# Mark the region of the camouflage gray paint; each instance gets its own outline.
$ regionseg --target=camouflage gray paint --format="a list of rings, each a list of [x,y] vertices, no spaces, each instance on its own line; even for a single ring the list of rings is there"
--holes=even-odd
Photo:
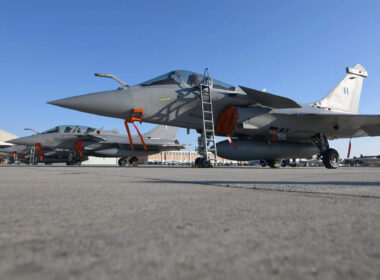
[[[43,151],[67,151],[76,152],[78,141],[82,141],[81,151],[88,156],[117,157],[149,155],[168,150],[177,150],[185,148],[175,139],[177,128],[171,127],[166,128],[162,126],[158,126],[151,131],[143,135],[144,141],[148,149],[144,150],[142,142],[138,136],[132,136],[132,138],[135,150],[132,151],[128,137],[119,133],[115,130],[109,131],[82,126],[72,125],[63,125],[51,129],[44,132],[25,137],[18,138],[8,141],[11,143],[16,144],[33,146],[40,142]]]
[[[231,135],[234,139],[247,138],[253,141],[272,141],[274,135],[277,141],[300,143],[314,143],[322,154],[328,149],[327,139],[348,138],[380,135],[380,115],[357,115],[363,80],[368,75],[365,69],[359,64],[352,68],[346,68],[347,74],[342,80],[324,99],[308,104],[300,104],[287,98],[256,90],[245,87],[234,87],[213,79],[212,95],[215,121],[228,107],[235,106],[237,111],[238,120]],[[168,73],[146,82],[130,87],[125,85],[116,90],[89,94],[48,102],[50,104],[90,113],[128,120],[134,108],[142,108],[144,112],[143,122],[147,122],[201,130],[202,124],[199,85],[203,78],[200,74],[181,70]],[[249,143],[244,142],[244,147],[249,147]]]

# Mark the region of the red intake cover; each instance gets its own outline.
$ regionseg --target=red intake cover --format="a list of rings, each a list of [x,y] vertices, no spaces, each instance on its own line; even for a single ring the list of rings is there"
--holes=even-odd
[[[219,116],[217,122],[216,129],[216,133],[219,134],[225,134],[227,135],[232,134],[236,126],[238,119],[238,111],[236,106],[231,106],[224,110]]]

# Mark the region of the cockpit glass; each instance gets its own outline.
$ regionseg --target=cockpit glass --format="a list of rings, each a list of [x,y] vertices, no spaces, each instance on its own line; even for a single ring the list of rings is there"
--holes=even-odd
[[[155,78],[147,81],[140,84],[142,86],[164,85],[175,84],[181,84],[182,81],[187,84],[191,87],[196,87],[203,82],[203,75],[195,72],[184,70],[176,70],[178,71],[173,71]],[[213,88],[218,89],[231,91],[235,91],[237,89],[233,86],[215,79],[213,79]]]
[[[173,71],[155,78],[147,81],[140,84],[142,86],[165,85],[176,84],[180,84],[181,80],[180,78],[175,71]]]
[[[219,89],[231,91],[235,91],[236,90],[235,86],[230,85],[226,83],[213,79],[213,88],[215,89]]]
[[[85,126],[67,125],[61,125],[63,126],[58,126],[54,128],[53,128],[41,133],[47,134],[48,133],[89,133],[94,131],[97,129]]]
[[[58,127],[54,127],[54,128],[47,130],[41,133],[44,133],[42,134],[54,133],[58,133],[59,132],[59,128]]]
[[[72,130],[72,128],[68,126],[64,129],[64,131],[62,132],[66,133],[70,133]]]

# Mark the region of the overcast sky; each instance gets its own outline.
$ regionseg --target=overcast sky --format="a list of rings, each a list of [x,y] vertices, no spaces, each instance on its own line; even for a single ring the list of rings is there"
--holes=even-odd
[[[44,102],[75,95],[117,88],[115,81],[93,77],[94,72],[114,73],[129,84],[135,84],[175,69],[185,69],[200,72],[209,66],[211,76],[234,85],[242,85],[259,89],[266,88],[268,92],[285,96],[302,103],[312,102],[325,96],[345,75],[345,67],[360,63],[368,70],[369,76],[364,82],[359,112],[363,114],[380,114],[380,1],[320,1],[138,1],[85,1],[3,1],[0,10],[0,93],[1,111],[0,128],[19,136],[29,135],[23,128],[32,127],[41,131],[60,124],[80,124],[94,127],[117,128],[124,133],[123,121],[74,111],[49,105]],[[353,139],[352,155],[367,154],[380,154],[380,138]],[[178,137],[182,143],[195,143],[197,134],[193,132],[189,135],[181,128]],[[337,148],[342,157],[346,156],[348,143],[347,139],[332,142],[332,147]],[[155,126],[150,124],[142,124],[140,130],[144,132]]]

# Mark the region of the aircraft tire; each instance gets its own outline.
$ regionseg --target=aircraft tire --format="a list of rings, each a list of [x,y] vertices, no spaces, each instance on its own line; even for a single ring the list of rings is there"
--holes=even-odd
[[[266,162],[270,168],[280,168],[281,166],[281,160],[277,159],[270,159],[266,160]]]
[[[211,166],[210,161],[204,158],[202,158],[200,164],[202,168],[207,168]]]
[[[138,166],[138,158],[136,157],[132,157],[129,161],[130,164],[134,166]]]
[[[197,159],[196,157],[194,164],[196,165],[200,165],[200,164],[202,160],[201,156],[200,158],[199,156]]]
[[[121,166],[125,166],[127,162],[126,158],[124,157],[120,158],[118,161],[118,165]]]
[[[327,169],[337,169],[339,166],[339,153],[334,149],[327,149],[323,154],[323,159],[322,159],[324,164]]]
[[[260,163],[261,167],[266,167],[267,163],[266,165],[266,161],[262,160],[260,160]]]

